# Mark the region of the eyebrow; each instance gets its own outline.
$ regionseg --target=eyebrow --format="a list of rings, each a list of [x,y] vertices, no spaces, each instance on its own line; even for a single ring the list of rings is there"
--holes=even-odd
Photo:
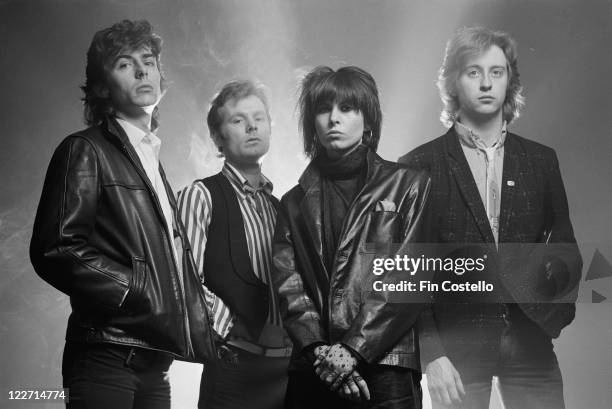
[[[135,60],[135,59],[132,55],[126,54],[120,54],[113,60],[113,64],[117,62],[119,59],[123,58],[131,60]],[[142,59],[146,59],[155,58],[155,55],[152,53],[142,54]]]
[[[238,116],[245,117],[249,115],[247,112],[239,111],[229,116],[229,118],[232,118]],[[267,115],[267,112],[263,110],[259,110],[252,113],[253,116],[263,115]]]
[[[463,69],[466,70],[472,68],[477,68],[481,69],[485,67],[482,66],[477,64],[470,64],[472,65],[468,65]],[[507,66],[503,65],[494,65],[489,68],[491,69],[499,69],[499,68],[503,69],[507,69]]]

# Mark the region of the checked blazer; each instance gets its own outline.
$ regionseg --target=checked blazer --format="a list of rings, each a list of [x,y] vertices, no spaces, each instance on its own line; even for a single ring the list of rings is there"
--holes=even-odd
[[[485,324],[484,316],[507,302],[516,302],[528,318],[535,322],[552,338],[557,337],[562,329],[574,319],[578,283],[581,275],[582,261],[576,242],[569,214],[567,199],[555,150],[509,132],[505,139],[501,195],[499,245],[496,246],[483,203],[455,130],[452,126],[446,134],[420,146],[400,158],[399,162],[415,169],[426,170],[430,173],[432,182],[429,204],[432,216],[431,236],[435,242],[444,244],[459,243],[480,245],[491,258],[487,264],[489,278],[499,286],[499,303],[476,304],[460,307],[436,301],[424,315],[420,330],[422,360],[425,364],[447,353],[454,343],[444,337],[459,333],[445,330],[462,325],[472,326],[471,337],[475,337]],[[547,271],[552,279],[553,295],[538,292],[538,285]]]

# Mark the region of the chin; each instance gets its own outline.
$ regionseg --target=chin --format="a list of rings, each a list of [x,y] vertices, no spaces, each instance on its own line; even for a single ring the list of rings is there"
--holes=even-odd
[[[247,158],[249,162],[256,163],[254,162],[259,162],[263,156],[268,152],[266,151],[252,151],[245,154],[245,158]]]

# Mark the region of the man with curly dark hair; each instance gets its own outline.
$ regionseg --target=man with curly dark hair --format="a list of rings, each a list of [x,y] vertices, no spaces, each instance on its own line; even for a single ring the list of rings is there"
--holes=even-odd
[[[157,127],[157,106],[162,96],[164,86],[160,63],[161,41],[147,21],[124,20],[95,34],[87,55],[86,82],[84,86],[85,121],[90,127],[66,137],[56,150],[49,165],[34,225],[30,249],[31,261],[37,273],[54,287],[70,296],[72,312],[68,323],[62,369],[64,387],[69,389],[67,408],[170,409],[169,367],[174,357],[203,362],[215,355],[204,297],[183,227],[175,212],[175,199],[159,162],[160,138],[154,133]]]

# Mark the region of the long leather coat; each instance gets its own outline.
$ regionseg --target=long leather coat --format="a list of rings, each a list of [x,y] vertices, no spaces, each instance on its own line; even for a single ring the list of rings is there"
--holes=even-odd
[[[413,326],[421,308],[420,303],[389,303],[390,294],[386,292],[372,293],[368,287],[372,282],[372,260],[375,254],[371,249],[392,242],[400,245],[399,253],[411,242],[419,241],[424,217],[423,212],[429,189],[429,178],[425,172],[417,172],[384,160],[369,150],[367,158],[367,174],[364,186],[352,203],[345,218],[331,272],[327,271],[322,258],[322,219],[320,174],[312,164],[307,168],[296,186],[282,198],[275,235],[274,248],[274,283],[279,293],[285,326],[294,343],[294,363],[305,346],[318,342],[329,344],[340,342],[350,347],[369,363],[380,363],[419,369],[419,364],[416,332]]]
[[[65,339],[82,342],[107,342],[153,349],[170,353],[183,359],[203,362],[211,360],[214,355],[214,346],[201,286],[193,262],[189,245],[181,222],[174,219],[183,247],[183,275],[178,274],[171,245],[174,236],[168,229],[157,195],[124,131],[115,120],[110,119],[105,123],[68,136],[57,148],[49,165],[34,225],[30,251],[31,261],[37,273],[47,282],[70,296],[72,310]],[[160,170],[172,208],[176,207],[174,197],[160,165]]]

